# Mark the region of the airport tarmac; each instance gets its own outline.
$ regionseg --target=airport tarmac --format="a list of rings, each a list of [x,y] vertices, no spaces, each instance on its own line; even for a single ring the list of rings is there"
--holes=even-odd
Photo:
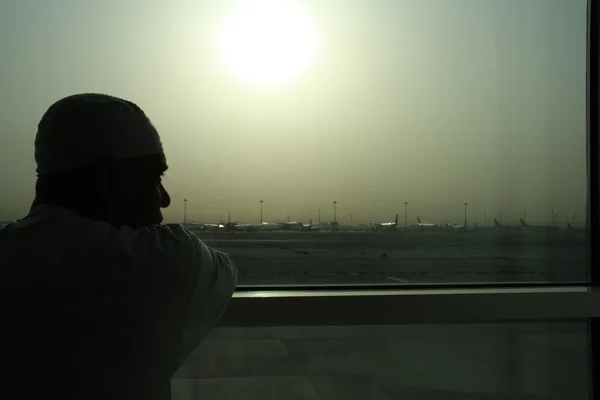
[[[538,232],[534,233],[518,232],[511,233],[477,232],[454,233],[450,232],[410,232],[388,234],[364,232],[285,232],[241,232],[231,233],[197,232],[207,245],[228,253],[239,269],[239,285],[284,285],[307,284],[372,283],[418,284],[423,283],[487,283],[510,282],[579,282],[587,280],[587,270],[585,262],[585,236],[566,232],[552,233]]]

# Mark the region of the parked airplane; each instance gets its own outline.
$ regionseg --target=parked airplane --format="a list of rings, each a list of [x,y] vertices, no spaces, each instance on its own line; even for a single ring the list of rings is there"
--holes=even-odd
[[[296,221],[285,221],[283,222],[279,222],[276,224],[280,225],[281,229],[284,230],[292,230],[300,223]]]
[[[242,224],[235,222],[228,222],[224,224],[225,225],[221,229],[225,231],[231,232],[232,231],[258,231],[259,229],[259,225],[257,224]]]
[[[569,232],[586,232],[586,227],[582,227],[574,226],[567,222],[567,228]]]
[[[521,218],[520,221],[521,225],[524,230],[538,230],[551,231],[555,231],[561,229],[557,226],[552,225],[550,226],[532,226],[528,224],[527,224],[525,220]]]
[[[287,221],[278,223],[281,227],[282,230],[291,230],[295,231],[306,230],[313,230],[312,219],[311,217],[308,224],[298,221]],[[318,229],[316,226],[314,230]]]
[[[513,225],[507,226],[509,225],[504,225],[497,221],[497,219],[494,219],[494,227],[499,230],[508,231],[522,231],[524,226],[520,225]]]
[[[226,225],[222,223],[212,224],[214,223],[210,223],[208,224],[204,224],[205,229],[211,231],[217,231],[224,230],[225,226]]]
[[[302,222],[297,222],[293,229],[299,231],[308,230],[308,231],[312,230],[312,218],[309,218],[309,222],[310,223],[306,224]]]
[[[282,230],[282,226],[280,223],[262,222],[262,224],[258,224],[258,229],[261,231],[271,231]]]
[[[379,231],[382,230],[388,231],[393,230],[397,230],[399,214],[396,214],[394,222],[389,222],[375,223],[373,226],[373,230]]]
[[[311,217],[308,224],[302,223],[303,222],[298,222],[293,229],[295,230],[304,231],[317,231],[321,230],[321,226],[319,225],[313,225]]]
[[[225,226],[221,224],[211,224],[197,223],[193,222],[195,223],[183,223],[182,225],[186,228],[193,231],[204,231],[208,230],[215,231],[223,228]]]
[[[231,222],[223,224],[219,224],[217,230],[232,231],[269,231],[282,230],[283,228],[281,224],[277,223],[270,223],[264,222],[261,224],[250,224]]]
[[[422,223],[419,216],[417,218],[417,227],[423,229],[432,229],[439,228],[439,225],[430,223]]]
[[[468,229],[468,227],[466,223],[462,225],[459,225],[455,223],[452,225],[448,225],[446,222],[445,227],[448,229],[454,231],[464,231]]]

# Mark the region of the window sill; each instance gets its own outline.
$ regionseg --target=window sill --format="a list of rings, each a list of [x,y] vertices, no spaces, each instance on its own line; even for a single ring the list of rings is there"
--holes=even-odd
[[[538,286],[527,287],[499,287],[424,289],[375,289],[365,290],[344,288],[327,290],[298,289],[294,290],[249,290],[245,288],[235,293],[227,310],[219,322],[218,326],[294,326],[327,325],[387,325],[453,323],[569,321],[600,317],[600,289],[580,285],[564,286]]]

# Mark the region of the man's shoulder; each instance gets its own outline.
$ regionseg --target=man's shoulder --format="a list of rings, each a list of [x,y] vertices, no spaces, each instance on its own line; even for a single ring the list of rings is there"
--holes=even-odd
[[[0,236],[0,248],[20,259],[45,258],[49,261],[55,258],[63,261],[85,257],[99,260],[118,259],[136,261],[155,262],[170,260],[182,261],[199,258],[202,245],[197,236],[179,224],[152,225],[135,229],[127,226],[117,227],[104,222],[88,220],[66,210],[55,207],[45,207],[31,212],[28,216],[6,227]]]
[[[178,250],[199,250],[202,244],[200,240],[196,235],[179,224],[166,224],[146,226],[137,228],[125,227],[115,227],[107,224],[103,224],[93,228],[99,230],[103,230],[102,240],[117,245],[131,246],[134,248],[139,248],[143,251],[146,250],[150,253],[162,253],[169,254]]]

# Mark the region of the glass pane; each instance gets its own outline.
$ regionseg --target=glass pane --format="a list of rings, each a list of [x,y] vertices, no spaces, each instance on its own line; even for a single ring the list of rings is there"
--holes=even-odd
[[[216,329],[194,353],[172,381],[173,400],[282,399],[356,400],[411,399],[443,400],[466,399],[488,400],[510,399],[587,400],[588,375],[586,329],[584,322],[544,324],[469,324],[421,326],[223,328]]]
[[[11,173],[0,174],[0,225],[28,214],[36,178],[32,154],[36,123],[51,104],[60,98],[78,92],[102,92],[133,100],[143,109],[160,132],[170,167],[164,181],[172,202],[163,213],[167,223],[184,223],[210,245],[229,253],[240,269],[239,284],[535,282],[580,282],[589,279],[585,263],[586,167],[586,0],[429,0],[307,0],[290,2],[219,0],[158,2],[65,0],[58,4],[18,2],[0,6],[0,50],[2,57],[0,124],[0,169]]]

